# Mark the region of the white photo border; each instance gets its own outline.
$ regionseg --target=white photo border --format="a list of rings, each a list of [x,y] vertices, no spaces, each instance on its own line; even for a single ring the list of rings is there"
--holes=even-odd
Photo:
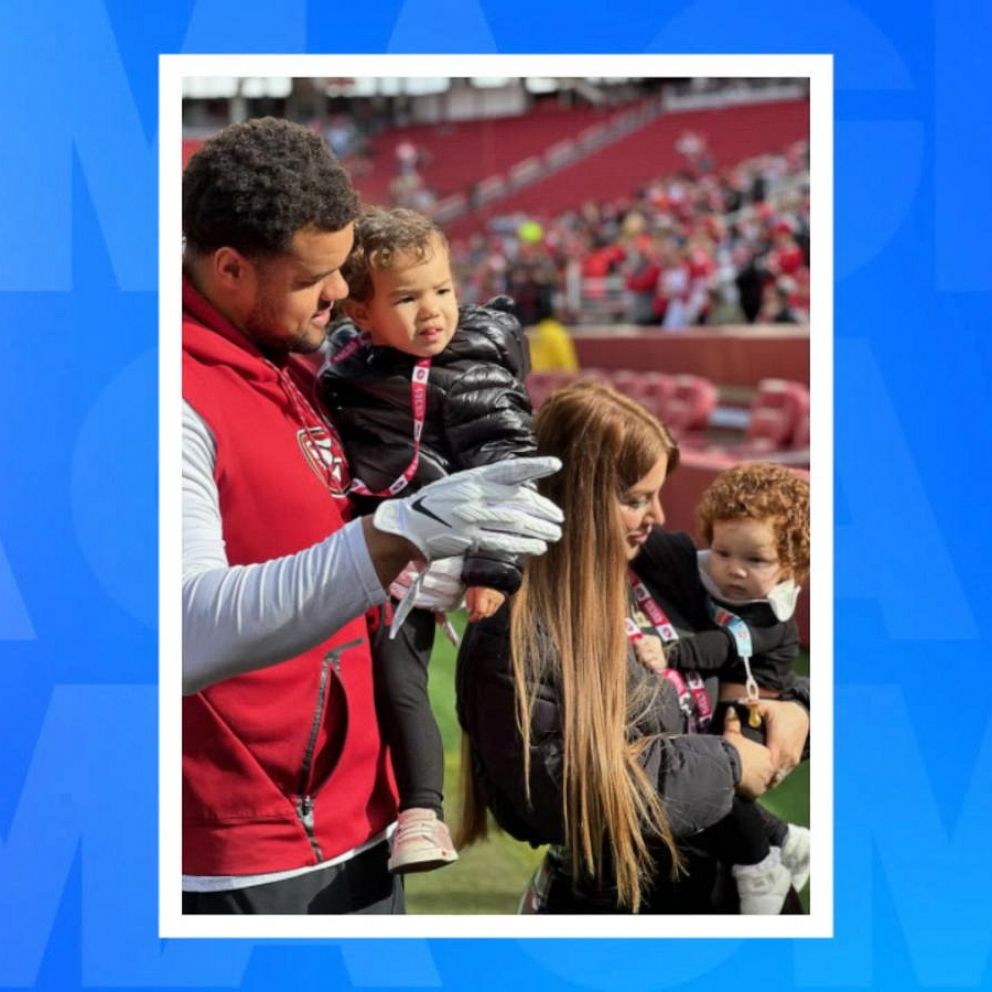
[[[833,141],[833,56],[825,54],[787,55],[348,55],[161,55],[159,63],[159,317],[160,321],[159,382],[159,936],[165,938],[416,938],[439,937],[543,938],[608,937],[639,938],[833,937]],[[379,916],[183,915],[181,907],[181,646],[181,346],[181,196],[182,80],[189,76],[382,77],[480,76],[629,76],[682,78],[808,78],[810,85],[811,295],[810,337],[812,561],[816,576],[810,608],[810,640],[815,646],[816,684],[811,713],[816,755],[810,770],[810,816],[812,839],[810,913],[790,916],[655,916],[451,915]]]

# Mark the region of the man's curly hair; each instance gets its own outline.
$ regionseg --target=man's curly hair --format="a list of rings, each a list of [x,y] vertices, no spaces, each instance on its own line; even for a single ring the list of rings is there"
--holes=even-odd
[[[707,544],[712,543],[714,522],[747,519],[769,522],[775,534],[779,561],[791,570],[797,582],[804,582],[809,572],[810,544],[809,481],[784,466],[768,463],[744,463],[720,473],[703,493],[697,511],[702,534]]]
[[[395,265],[399,256],[406,262],[423,263],[431,258],[437,244],[446,251],[449,243],[438,225],[424,215],[406,208],[387,209],[372,207],[364,210],[356,223],[354,248],[342,268],[342,275],[349,287],[348,301],[367,303],[372,299],[374,291],[372,271],[390,271]]]
[[[187,251],[203,255],[226,245],[248,256],[269,256],[289,252],[295,233],[309,226],[326,233],[344,229],[359,214],[359,201],[347,174],[319,136],[303,126],[269,116],[228,126],[206,142],[189,161],[183,174],[183,230]]]

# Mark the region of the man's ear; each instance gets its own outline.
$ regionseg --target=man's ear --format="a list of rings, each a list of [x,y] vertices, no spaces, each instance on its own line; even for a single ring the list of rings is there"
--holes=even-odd
[[[251,263],[235,249],[226,246],[218,249],[212,255],[212,266],[215,278],[219,284],[229,290],[234,290],[242,288],[252,273]]]

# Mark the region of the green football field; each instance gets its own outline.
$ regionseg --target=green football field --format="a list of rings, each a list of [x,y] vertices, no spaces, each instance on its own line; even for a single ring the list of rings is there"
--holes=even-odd
[[[517,841],[493,828],[489,839],[462,852],[457,863],[432,872],[409,875],[406,881],[407,909],[408,913],[433,914],[514,913],[529,876],[542,857],[542,850]],[[446,818],[453,827],[457,817],[460,756],[460,734],[455,713],[454,684],[455,649],[439,630],[436,638],[430,673],[430,692],[433,708],[441,729],[445,748],[445,794]],[[803,764],[780,786],[763,800],[767,807],[788,821],[809,825],[809,765]],[[459,632],[464,625],[464,614],[452,617]],[[801,656],[799,669],[804,673],[808,670],[808,657]],[[808,910],[808,885],[801,895]]]

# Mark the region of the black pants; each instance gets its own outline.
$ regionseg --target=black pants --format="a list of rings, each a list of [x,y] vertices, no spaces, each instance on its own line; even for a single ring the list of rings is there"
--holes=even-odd
[[[400,799],[399,810],[415,807],[433,809],[441,817],[444,768],[443,744],[439,728],[430,706],[428,691],[428,664],[433,646],[436,622],[433,612],[413,609],[393,640],[389,640],[388,608],[380,612],[380,621],[371,637],[374,672],[375,700],[382,736],[389,745]]]
[[[281,881],[221,892],[183,892],[182,914],[287,914],[308,915],[352,913],[357,914],[405,914],[404,894],[401,877],[390,873],[387,868],[388,843],[384,841],[359,855],[340,864]]]
[[[768,855],[771,845],[782,846],[786,837],[789,825],[757,803],[735,795],[731,812],[722,820],[698,835],[700,840],[719,860],[734,864],[756,864]],[[715,710],[711,726],[715,728],[723,727],[727,708],[733,705],[740,720],[743,735],[761,744],[765,743],[764,728],[753,728],[748,725],[748,708],[742,704],[722,702]]]
[[[689,843],[680,845],[684,871],[674,882],[669,875],[670,861],[666,851],[658,851],[656,876],[643,894],[642,913],[691,915],[712,914],[738,914],[740,910],[737,889],[726,865],[718,863],[712,855],[695,846],[700,834]],[[548,873],[543,901],[537,912],[543,914],[615,914],[629,912],[617,906],[615,893],[594,893],[588,885],[575,885],[563,863],[556,858],[553,849],[546,855],[544,864]],[[801,914],[805,912],[797,894],[791,888],[780,913],[784,915]]]

